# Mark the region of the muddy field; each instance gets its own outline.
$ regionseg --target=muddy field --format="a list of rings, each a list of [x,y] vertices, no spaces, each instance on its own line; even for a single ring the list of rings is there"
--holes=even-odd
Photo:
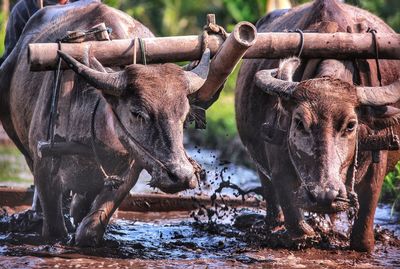
[[[222,268],[226,267],[249,268],[370,268],[393,268],[400,267],[400,242],[397,237],[400,233],[398,215],[389,216],[389,206],[381,206],[378,210],[375,222],[378,224],[375,230],[377,242],[377,247],[372,254],[359,253],[348,250],[345,231],[341,233],[339,225],[335,232],[327,232],[325,238],[316,238],[300,242],[287,241],[284,232],[273,235],[269,234],[266,241],[266,234],[261,230],[263,223],[258,211],[247,209],[236,210],[236,222],[224,221],[208,221],[206,217],[198,216],[197,221],[189,216],[189,212],[145,213],[119,212],[107,230],[104,243],[99,248],[79,248],[72,246],[73,239],[71,234],[69,239],[64,242],[51,242],[54,244],[44,244],[38,233],[16,233],[4,232],[4,224],[0,236],[0,268],[138,268],[142,267],[153,268]],[[8,209],[8,213],[13,213],[12,209]]]
[[[263,216],[265,211],[248,208],[229,208],[220,203],[209,208],[198,204],[199,209],[192,211],[153,213],[118,212],[107,230],[104,242],[99,248],[78,248],[73,246],[73,233],[64,242],[43,242],[39,235],[41,219],[26,215],[17,219],[13,213],[24,212],[28,207],[20,207],[16,208],[2,207],[0,217],[0,268],[185,268],[343,268],[400,268],[400,233],[399,216],[396,212],[392,215],[390,205],[380,205],[375,216],[377,246],[372,254],[359,253],[348,250],[348,228],[346,216],[342,216],[340,221],[333,227],[320,216],[309,216],[309,222],[320,232],[317,237],[297,241],[289,240],[284,230],[278,230],[273,233],[266,232]],[[188,153],[201,162],[208,172],[209,183],[205,183],[201,189],[182,194],[191,197],[201,194],[211,197],[221,185],[222,180],[229,180],[236,185],[248,189],[258,187],[257,177],[251,170],[218,160],[216,152],[191,148]],[[139,193],[154,191],[147,187],[149,175],[144,173],[132,192]],[[214,196],[221,197],[237,195],[237,190],[226,188]],[[32,182],[28,179],[17,186],[28,186]],[[13,157],[7,157],[14,163]]]

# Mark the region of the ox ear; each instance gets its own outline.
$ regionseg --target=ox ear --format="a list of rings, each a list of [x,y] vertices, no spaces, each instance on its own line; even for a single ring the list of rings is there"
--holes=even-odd
[[[293,81],[293,77],[295,72],[300,65],[300,59],[296,57],[290,57],[292,58],[285,59],[281,61],[278,69],[276,77],[279,79],[292,82]]]
[[[362,121],[366,123],[369,127],[375,130],[380,130],[396,125],[400,124],[400,109],[392,106],[366,106],[361,108],[361,113]]]
[[[117,96],[122,95],[125,90],[127,86],[127,76],[126,71],[121,71],[112,73],[108,73],[100,72],[89,67],[79,62],[69,55],[61,51],[58,51],[59,56],[64,60],[75,73],[82,77],[90,84],[94,87],[100,90],[106,94]]]

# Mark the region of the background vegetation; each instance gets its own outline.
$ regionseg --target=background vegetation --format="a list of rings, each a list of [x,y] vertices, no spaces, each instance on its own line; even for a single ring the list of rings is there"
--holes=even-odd
[[[229,32],[237,22],[245,20],[254,23],[265,14],[269,0],[204,0],[200,1],[186,0],[103,0],[106,4],[122,10],[143,23],[159,36],[194,34],[200,33],[207,13],[216,13],[217,23],[224,26]],[[220,99],[207,112],[207,129],[203,131],[188,130],[193,142],[200,145],[218,149],[232,160],[247,160],[243,151],[239,150],[240,144],[237,133],[234,115],[234,99],[233,95],[238,67],[228,80]],[[384,20],[398,32],[400,31],[400,0],[347,0],[346,2],[359,6],[376,14]],[[396,170],[386,177],[382,197],[390,201],[399,200],[400,178],[400,164]],[[0,14],[0,56],[3,52],[4,32],[7,17],[8,3],[14,4],[17,0],[2,0],[2,10]],[[289,0],[294,5],[309,1],[306,0]]]

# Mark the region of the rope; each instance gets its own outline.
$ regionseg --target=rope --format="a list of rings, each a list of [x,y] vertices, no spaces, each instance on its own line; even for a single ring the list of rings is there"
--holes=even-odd
[[[138,39],[141,50],[141,55],[142,63],[143,65],[147,65],[146,52],[145,43],[143,39],[139,37]]]
[[[354,207],[354,211],[349,211],[349,215],[350,221],[357,216],[359,205],[358,196],[354,189],[355,185],[356,176],[358,167],[358,129],[357,131],[355,145],[355,150],[353,166],[353,171],[352,178],[350,184],[350,190],[348,193],[349,198],[351,207],[349,210],[353,209]]]
[[[369,32],[372,34],[373,44],[374,42],[375,55],[375,59],[377,70],[377,74],[379,82],[379,85],[382,86],[382,79],[380,66],[379,59],[379,45],[377,39],[377,35],[376,37],[377,31],[374,29],[368,29],[367,32]]]
[[[121,128],[130,140],[144,153],[152,160],[159,165],[162,169],[166,171],[168,175],[173,175],[171,171],[159,160],[154,157],[150,152],[141,145],[139,141],[137,141],[135,137],[132,136],[123,124],[117,113],[116,113],[113,108],[112,111],[117,121]]]
[[[94,106],[93,110],[91,114],[91,126],[90,130],[91,134],[91,138],[90,140],[92,149],[95,159],[96,162],[100,170],[103,175],[104,181],[104,186],[109,188],[112,189],[117,189],[122,185],[123,181],[123,179],[128,173],[132,168],[134,163],[135,163],[135,160],[132,160],[128,168],[122,176],[114,175],[109,175],[106,171],[101,163],[98,153],[96,149],[95,140],[96,139],[95,132],[95,118],[99,104],[101,100],[102,99],[98,98]]]
[[[133,51],[133,64],[136,65],[137,61],[137,55],[136,57],[137,51],[137,39],[135,36],[134,40]]]
[[[303,52],[304,48],[304,33],[301,29],[297,29],[293,31],[294,30],[291,30],[287,31],[292,33],[295,32],[300,34],[299,51],[298,49],[297,57],[300,58]]]
[[[80,38],[92,35],[106,31],[107,31],[110,36],[113,30],[112,29],[112,28],[107,27],[106,29],[92,29],[80,32],[80,35],[72,36],[69,34],[65,35],[64,37],[59,40],[60,41],[64,43],[66,42],[70,42],[71,40],[75,40]],[[73,34],[77,33],[75,32],[71,33]]]
[[[208,47],[208,40],[209,34],[213,34],[220,35],[225,42],[226,38],[227,40],[228,34],[223,27],[217,24],[212,22],[208,22],[203,28],[203,32],[201,36],[202,42],[202,54]]]
[[[377,39],[377,35],[376,37],[377,31],[374,29],[370,29],[370,28],[366,31],[369,32],[372,34],[372,39],[374,44],[375,54],[375,61],[377,69],[377,75],[379,83],[379,86],[382,87],[382,78],[379,60],[379,45]],[[372,161],[375,163],[379,163],[380,159],[380,151],[373,151],[372,154]]]
[[[224,40],[226,40],[228,36],[228,34],[223,27],[217,24],[209,22],[203,28],[203,30],[207,32],[207,33],[211,33],[220,35],[223,39]]]
[[[61,57],[58,56],[58,62],[56,71],[54,74],[54,85],[52,93],[50,112],[50,117],[48,129],[47,140],[50,140],[51,145],[51,149],[53,147],[54,143],[54,134],[55,120],[57,112],[58,103],[60,88],[60,81],[61,65],[62,61]],[[61,50],[61,43],[62,42],[58,41],[58,49]]]
[[[143,39],[139,37],[135,37],[134,39],[133,52],[133,64],[136,65],[137,63],[137,44],[139,43],[141,55],[142,64],[145,65],[147,65],[146,53],[146,49],[144,40]]]

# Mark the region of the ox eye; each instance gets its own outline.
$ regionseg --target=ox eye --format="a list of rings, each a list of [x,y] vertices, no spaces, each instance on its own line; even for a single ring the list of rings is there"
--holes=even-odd
[[[348,121],[346,128],[346,132],[348,133],[352,132],[356,129],[357,123],[356,121],[350,121],[349,123]]]
[[[304,132],[305,131],[305,127],[302,120],[298,119],[297,117],[295,120],[295,125],[297,130]]]
[[[130,111],[133,116],[138,119],[147,120],[148,118],[147,114],[140,110],[136,108],[131,108]]]

